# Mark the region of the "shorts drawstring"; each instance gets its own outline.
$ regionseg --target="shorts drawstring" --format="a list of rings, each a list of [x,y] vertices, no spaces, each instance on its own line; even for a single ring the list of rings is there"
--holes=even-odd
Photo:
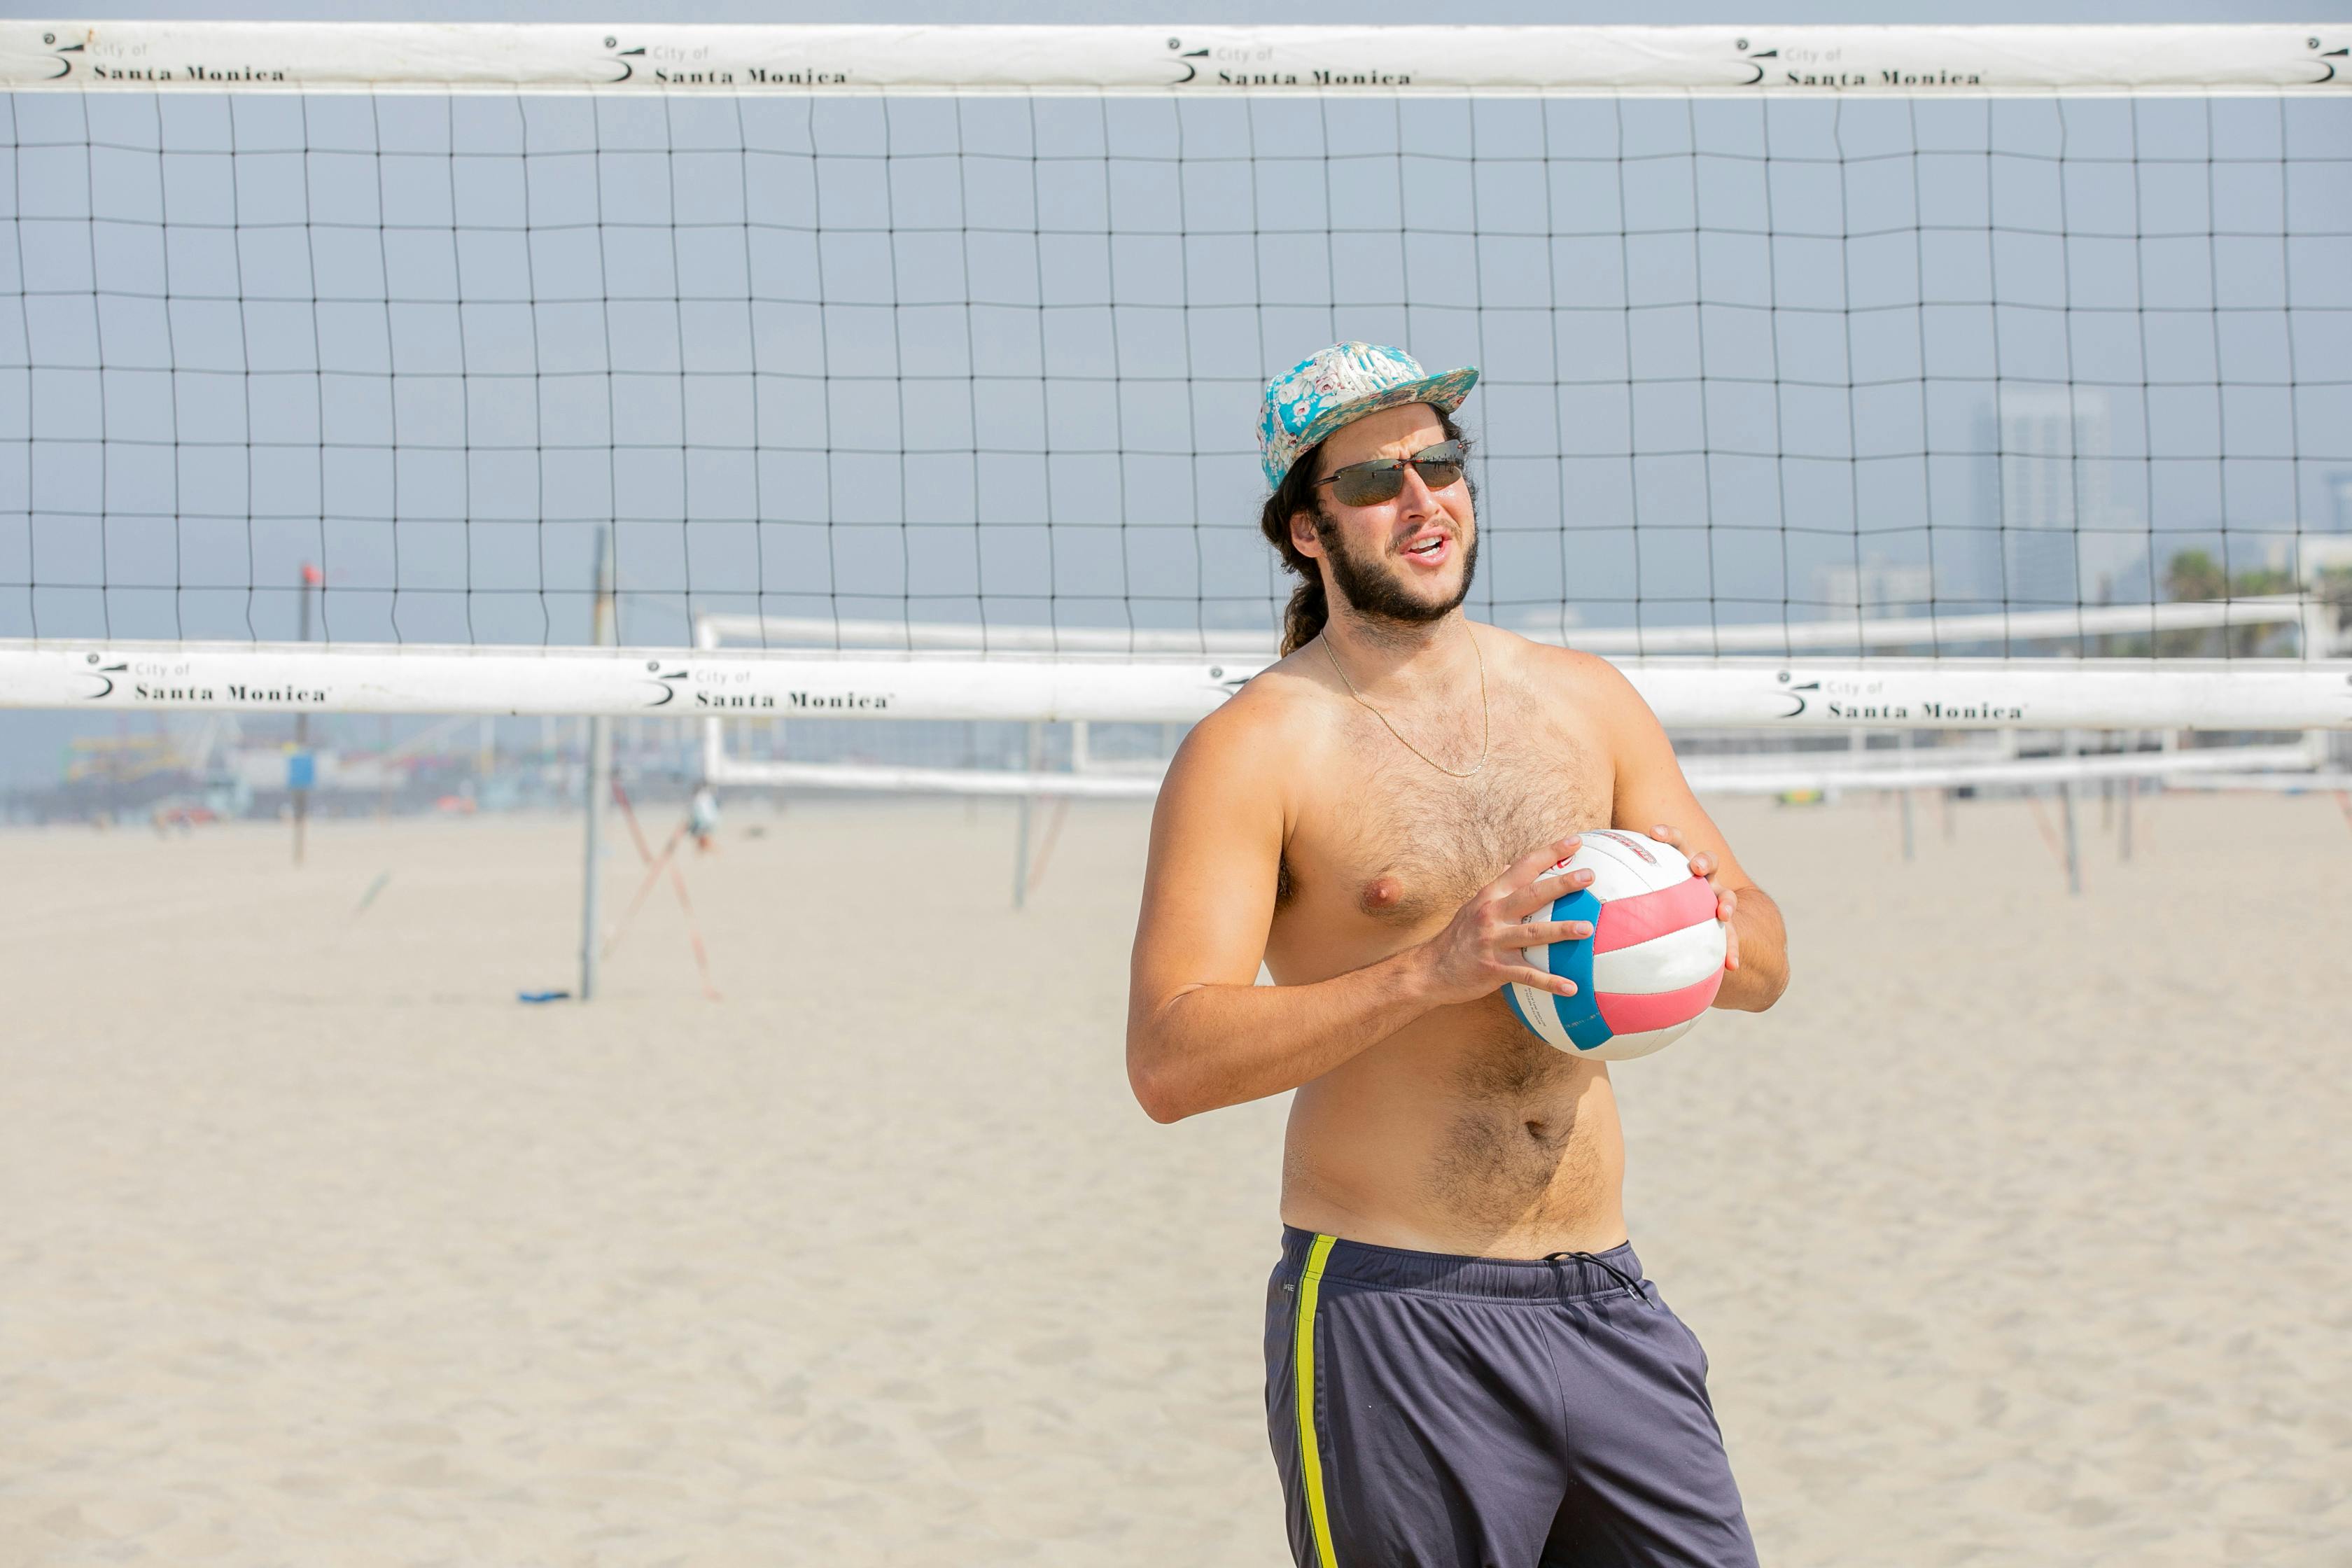
[[[1587,1251],[1559,1251],[1544,1256],[1543,1261],[1554,1262],[1565,1259],[1574,1260],[1597,1266],[1616,1279],[1634,1300],[1646,1303],[1638,1280],[1603,1258]]]

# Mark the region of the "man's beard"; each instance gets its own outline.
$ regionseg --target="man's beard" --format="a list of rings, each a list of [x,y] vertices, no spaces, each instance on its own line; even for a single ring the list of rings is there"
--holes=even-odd
[[[1333,520],[1318,509],[1315,520],[1316,535],[1325,550],[1334,588],[1355,613],[1368,620],[1410,626],[1432,623],[1454,612],[1466,598],[1475,576],[1478,543],[1475,529],[1468,531],[1466,542],[1459,530],[1454,536],[1463,548],[1463,569],[1459,585],[1451,595],[1436,602],[1413,595],[1393,569],[1385,569],[1380,559],[1362,560],[1353,555],[1343,533]]]

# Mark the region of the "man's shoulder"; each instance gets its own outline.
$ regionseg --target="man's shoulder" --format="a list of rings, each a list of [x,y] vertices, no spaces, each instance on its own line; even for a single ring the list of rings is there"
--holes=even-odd
[[[1286,842],[1308,781],[1317,773],[1319,751],[1331,721],[1312,682],[1287,668],[1287,659],[1259,673],[1193,726],[1177,750],[1160,791],[1156,816],[1171,846],[1198,832],[1230,837],[1253,821],[1263,825],[1274,845]]]
[[[1555,643],[1539,641],[1503,628],[1481,626],[1482,634],[1500,642],[1529,680],[1551,693],[1590,703],[1617,704],[1633,694],[1633,688],[1616,666],[1601,657]]]
[[[1614,755],[1643,746],[1657,729],[1657,721],[1645,699],[1616,664],[1595,654],[1503,632],[1525,685],[1546,705],[1575,716],[1590,735]]]
[[[1253,676],[1237,692],[1194,725],[1179,753],[1194,752],[1193,761],[1226,767],[1280,770],[1305,758],[1328,723],[1328,694],[1300,670],[1300,654],[1294,653]]]

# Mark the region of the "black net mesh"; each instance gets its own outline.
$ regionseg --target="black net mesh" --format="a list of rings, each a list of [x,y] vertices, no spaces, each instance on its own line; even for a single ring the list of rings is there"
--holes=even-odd
[[[2305,652],[2294,625],[2158,636],[2050,626],[2089,607],[2335,589],[2352,504],[2352,102],[2276,99],[1733,100],[1658,99],[596,98],[113,94],[12,96],[0,124],[0,637],[557,644],[586,642],[596,536],[611,530],[624,643],[680,645],[696,613],[1023,627],[1269,632],[1288,586],[1257,531],[1256,403],[1265,378],[1339,337],[1404,345],[1433,369],[1474,363],[1483,552],[1472,609],[1502,626],[1568,635],[1954,615],[2042,617],[1937,643],[1960,653]]]

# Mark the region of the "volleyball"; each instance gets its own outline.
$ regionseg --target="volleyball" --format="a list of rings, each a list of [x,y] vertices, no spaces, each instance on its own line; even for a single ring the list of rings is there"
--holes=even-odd
[[[1577,853],[1543,873],[1551,878],[1587,868],[1594,874],[1590,886],[1560,897],[1528,920],[1589,921],[1595,930],[1591,938],[1523,950],[1528,965],[1574,980],[1577,994],[1565,997],[1514,982],[1505,991],[1515,1015],[1547,1043],[1571,1054],[1599,1060],[1623,1060],[1654,1053],[1684,1036],[1712,1003],[1721,984],[1727,945],[1714,888],[1693,873],[1686,857],[1671,846],[1633,833],[1602,828],[1583,833]]]

